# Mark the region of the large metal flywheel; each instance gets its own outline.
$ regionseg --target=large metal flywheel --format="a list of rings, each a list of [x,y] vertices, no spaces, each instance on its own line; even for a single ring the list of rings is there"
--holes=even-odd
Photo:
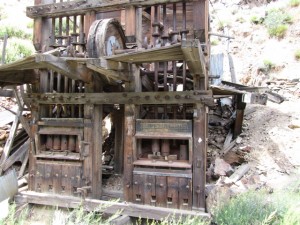
[[[94,21],[90,28],[87,41],[87,45],[88,57],[93,58],[98,58],[101,56],[108,56],[112,55],[114,50],[119,49],[125,49],[125,36],[121,25],[117,19],[103,19]]]

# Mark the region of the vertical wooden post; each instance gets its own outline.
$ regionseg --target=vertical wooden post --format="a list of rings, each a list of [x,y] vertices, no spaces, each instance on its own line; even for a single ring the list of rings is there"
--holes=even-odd
[[[94,106],[93,115],[93,135],[91,156],[92,158],[92,197],[95,198],[100,198],[102,193],[102,129],[103,109],[103,105],[96,105]],[[94,88],[94,92],[101,92],[102,90],[102,84],[100,80],[93,79]]]
[[[130,202],[134,201],[133,200],[132,198],[133,194],[133,186],[132,182],[133,176],[133,158],[134,138],[135,116],[135,114],[134,105],[130,104],[131,105],[125,105],[125,113],[124,134],[124,200]]]
[[[205,208],[205,194],[206,172],[206,160],[207,144],[208,130],[207,126],[208,122],[207,111],[207,107],[201,103],[195,105],[194,111],[193,130],[193,186],[193,209],[204,210]],[[193,3],[193,11],[194,37],[200,40],[198,42],[198,47],[201,48],[200,42],[208,43],[208,0],[199,0]],[[208,90],[208,78],[207,80],[208,72],[206,69],[206,65],[203,65],[203,71],[199,71],[199,74],[194,74],[194,90]],[[207,49],[207,51],[205,52],[208,57],[209,53]],[[200,60],[204,63],[205,60]],[[199,54],[201,58],[202,54]],[[200,74],[201,72],[204,74]]]
[[[132,43],[136,41],[136,11],[134,6],[130,6],[125,9],[125,17],[126,15],[125,22],[125,26],[126,42]]]
[[[243,96],[244,95],[240,94],[236,96],[236,118],[234,126],[233,136],[234,140],[238,135],[242,133],[242,126],[244,114],[245,106],[246,108],[246,103],[243,102]]]
[[[120,110],[113,112],[112,118],[115,129],[115,144],[114,148],[115,160],[115,167],[114,169],[117,174],[121,174],[123,173],[124,163],[124,154],[123,150],[124,146],[123,143],[124,139],[123,135],[124,125],[124,107],[121,107]]]
[[[205,209],[205,194],[206,162],[207,140],[207,116],[206,107],[201,104],[196,104],[194,117],[193,124],[194,122],[193,133],[194,140],[193,143],[194,147],[193,158],[193,209]]]
[[[125,118],[124,125],[124,197],[125,201],[133,202],[133,165],[134,155],[136,152],[136,141],[134,137],[135,129],[135,120],[137,117],[139,110],[139,108],[132,104],[129,104],[124,106],[124,114]],[[140,9],[136,9],[132,6],[125,9],[126,18],[125,19],[125,33],[127,40],[125,40],[131,42],[134,41],[130,38],[135,38],[140,36],[141,26],[138,21],[141,17]],[[137,91],[141,91],[141,86],[140,73],[139,68],[135,65],[131,65],[130,74],[134,77],[133,81],[125,85],[125,90],[130,92]]]

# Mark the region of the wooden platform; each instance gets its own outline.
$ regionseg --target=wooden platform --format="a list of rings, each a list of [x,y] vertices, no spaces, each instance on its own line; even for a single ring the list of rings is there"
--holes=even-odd
[[[105,213],[112,214],[119,213],[123,215],[127,215],[132,217],[153,219],[157,220],[161,220],[169,216],[177,218],[184,217],[192,216],[193,217],[197,216],[209,219],[210,215],[201,211],[193,211],[173,209],[159,207],[155,207],[146,205],[141,205],[124,202],[110,202],[101,200],[93,199],[83,199],[76,197],[65,196],[28,191],[26,192],[18,193],[15,197],[16,204],[33,203],[31,204],[46,205],[60,207],[72,208],[76,208],[82,205],[86,211],[100,210]]]

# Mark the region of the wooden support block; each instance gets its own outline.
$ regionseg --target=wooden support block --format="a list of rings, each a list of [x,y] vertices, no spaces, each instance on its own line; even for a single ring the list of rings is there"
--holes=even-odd
[[[170,208],[178,208],[179,198],[179,178],[175,177],[167,177],[167,207]]]
[[[185,178],[179,178],[179,209],[183,209],[190,210],[192,205],[192,184],[191,179]]]
[[[156,176],[156,206],[161,207],[166,207],[167,205],[167,178],[162,176]]]
[[[143,175],[133,175],[133,194],[132,198],[134,203],[139,204],[144,204],[144,196],[145,196],[144,192],[144,188],[145,182],[144,184],[145,176]]]
[[[156,183],[155,176],[147,175],[145,175],[144,195],[144,204],[146,205],[150,205],[155,206],[156,204]]]

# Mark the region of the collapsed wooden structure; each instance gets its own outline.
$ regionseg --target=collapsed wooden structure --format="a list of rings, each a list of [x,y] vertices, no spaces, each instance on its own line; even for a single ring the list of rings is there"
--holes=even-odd
[[[0,82],[2,86],[27,84],[22,96],[24,103],[31,111],[30,127],[28,131],[30,138],[29,165],[29,191],[16,196],[20,201],[41,204],[74,207],[81,203],[83,198],[87,208],[91,209],[109,198],[122,198],[126,203],[113,203],[107,211],[114,212],[123,207],[124,213],[130,216],[159,219],[171,213],[189,215],[197,215],[205,210],[205,182],[208,115],[208,107],[214,105],[213,93],[209,86],[209,62],[210,50],[208,37],[209,25],[208,0],[123,0],[119,1],[99,0],[69,1],[35,0],[35,5],[27,8],[27,15],[34,19],[34,35],[33,42],[37,53],[25,59],[0,67]],[[121,175],[123,181],[121,189],[117,191],[105,189],[103,183],[107,173]],[[245,105],[242,101],[242,91],[236,94],[237,109],[235,127],[235,135],[240,132]],[[110,115],[112,127],[109,134],[105,136],[102,129],[103,119]],[[220,95],[232,95],[229,90],[217,90]],[[106,138],[113,140],[109,148],[105,148]],[[108,161],[104,160],[106,155],[114,156]]]

